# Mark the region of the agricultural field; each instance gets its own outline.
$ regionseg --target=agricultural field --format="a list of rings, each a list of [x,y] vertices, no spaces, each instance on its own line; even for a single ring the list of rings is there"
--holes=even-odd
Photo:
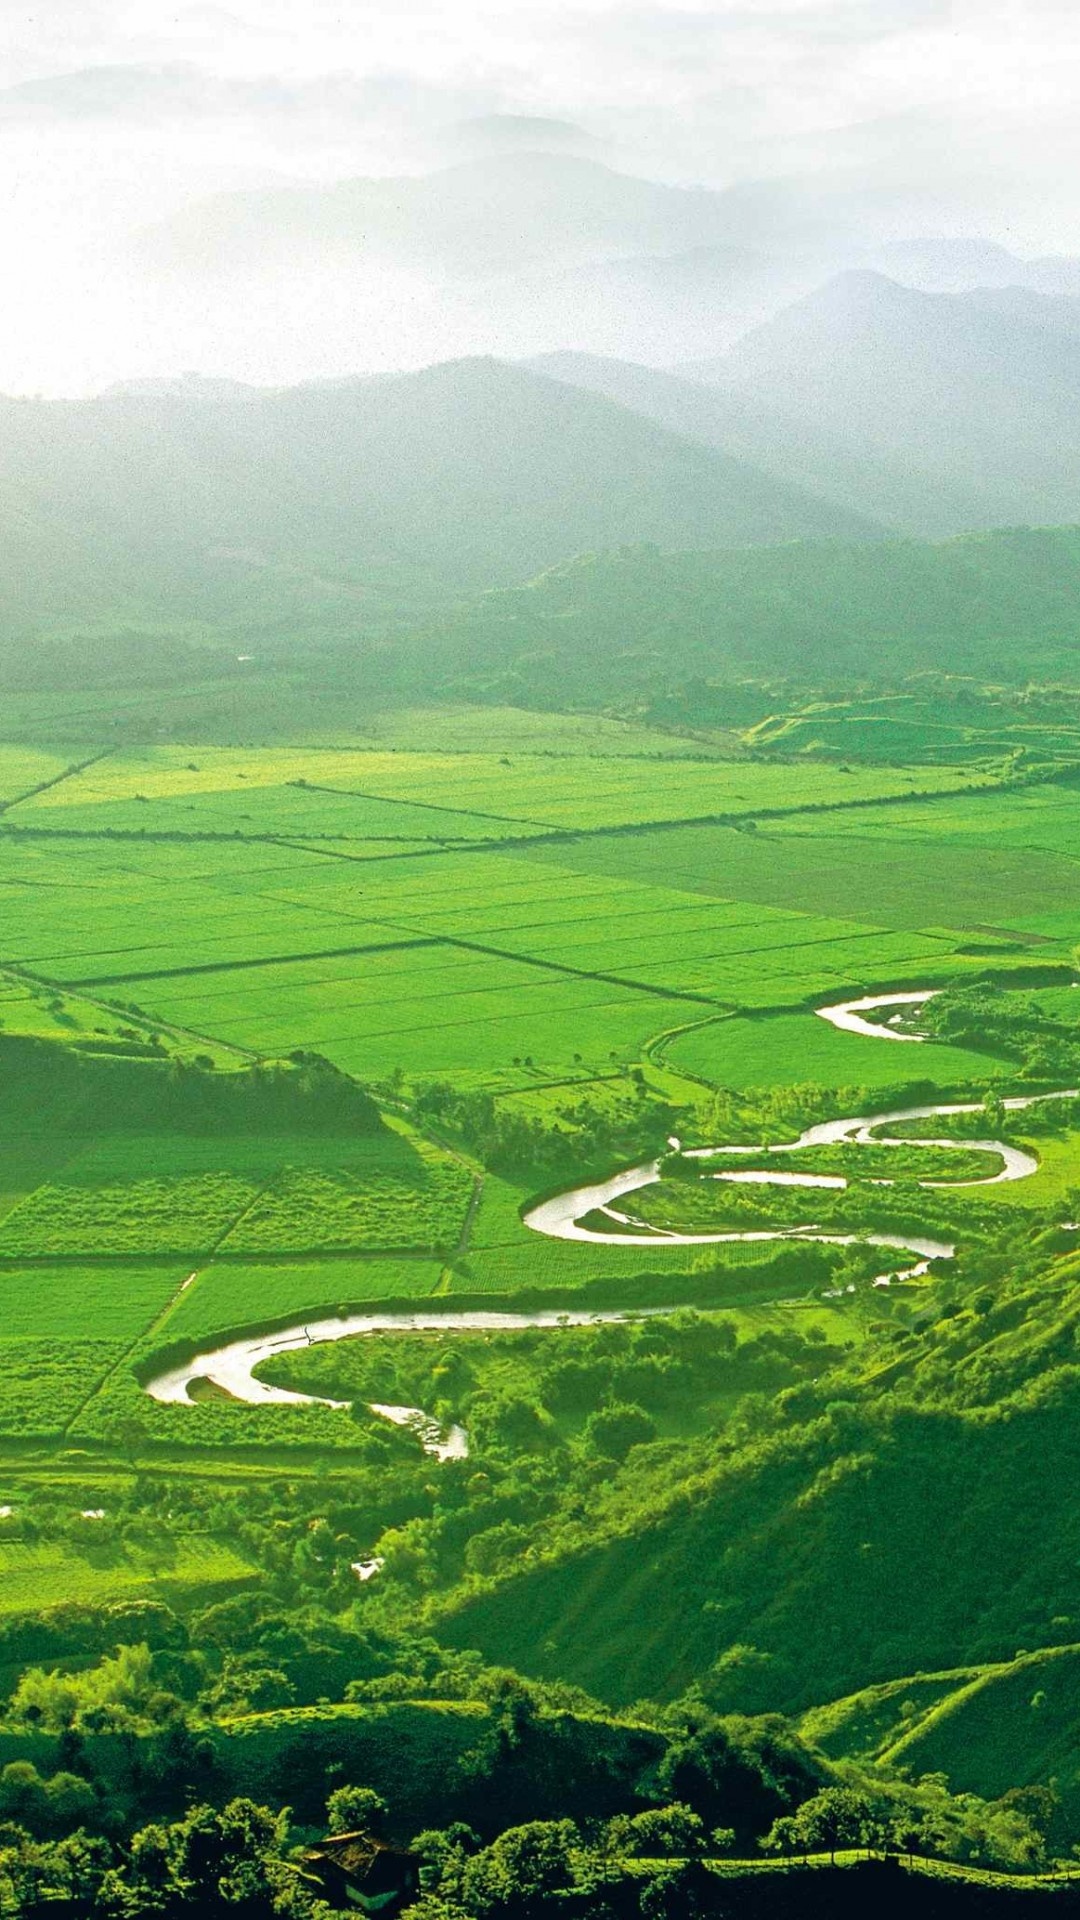
[[[964,1082],[982,1082],[1010,1077],[1013,1064],[992,1054],[927,1042],[918,1048],[917,1059],[910,1050],[887,1044],[872,1052],[860,1037],[840,1031],[806,1013],[763,1013],[755,1017],[736,1016],[692,1024],[663,1043],[662,1056],[672,1068],[698,1076],[711,1083],[737,1089],[795,1086],[809,1083],[884,1091],[911,1077],[947,1089]],[[912,972],[905,980],[922,980],[926,976]]]
[[[464,1161],[397,1122],[368,1137],[200,1136],[117,1132],[88,1142],[85,1136],[29,1136],[3,1144],[0,1158],[0,1312],[5,1330],[0,1363],[0,1434],[61,1434],[149,1339],[189,1338],[296,1312],[436,1291],[445,1261],[461,1236],[478,1177]],[[386,1259],[395,1250],[443,1249],[431,1258]]]
[[[203,749],[185,760],[183,748],[162,747],[139,753],[112,753],[10,810],[13,826],[68,831],[230,831],[272,835],[292,830],[302,837],[306,809],[311,832],[352,831],[359,837],[448,838],[512,837],[513,833],[636,825],[656,821],[846,804],[979,783],[980,775],[944,767],[927,772],[808,764],[795,770],[748,762],[590,755],[587,794],[582,791],[579,760],[573,755],[377,751]],[[334,826],[316,825],[324,815]]]
[[[74,1259],[63,1264],[20,1265],[17,1260],[0,1262],[0,1308],[6,1340],[82,1341],[86,1340],[121,1341],[128,1345],[163,1312],[182,1287],[188,1275],[177,1263],[113,1263]]]
[[[79,1530],[77,1516],[72,1523],[81,1536],[62,1545],[31,1545],[0,1540],[0,1614],[19,1614],[54,1603],[59,1591],[70,1603],[102,1603],[134,1598],[176,1599],[187,1589],[237,1589],[252,1580],[255,1571],[250,1562],[226,1542],[210,1538],[188,1538],[176,1549],[157,1554],[135,1552],[99,1537],[107,1528],[107,1509],[105,1523],[86,1519]]]
[[[161,1601],[183,1618],[206,1608],[209,1671],[197,1710],[233,1726],[402,1686],[440,1711],[484,1661],[543,1686],[574,1684],[633,1718],[635,1700],[788,1717],[824,1765],[947,1772],[955,1791],[998,1792],[1020,1777],[995,1732],[997,1701],[1025,1725],[1024,1778],[1058,1777],[1080,1834],[1080,1792],[1057,1756],[1075,1721],[1075,1533],[1056,1525],[1063,1571],[1043,1587],[1032,1573],[1031,1463],[1074,1460],[1080,1099],[1009,1108],[1005,1101],[1080,1087],[1080,788],[1013,781],[963,728],[854,716],[852,765],[807,751],[807,728],[685,735],[629,721],[460,709],[377,714],[344,745],[330,729],[271,743],[72,744],[0,812],[0,1507],[0,1610],[6,1622],[61,1599],[92,1609]],[[959,1101],[973,1112],[898,1122],[898,1145],[834,1140],[774,1156],[724,1148],[788,1145],[822,1122]],[[820,1016],[840,1004],[904,991],[917,998],[853,1031]],[[272,1609],[264,1645],[258,1608],[217,1605],[252,1589]],[[721,1178],[750,1172],[800,1174],[813,1188]],[[933,1521],[902,1532],[912,1482]],[[879,723],[912,749],[908,767],[880,747]],[[291,1621],[313,1621],[302,1655]]]
[[[1063,785],[1010,788],[987,758],[904,765],[748,756],[733,734],[689,738],[623,721],[449,709],[377,716],[352,744],[81,746],[69,759],[11,747],[12,802],[0,818],[0,1022],[58,1044],[198,1057],[219,1073],[310,1051],[377,1091],[386,1122],[375,1136],[38,1134],[0,1155],[0,1277],[9,1340],[25,1342],[29,1367],[0,1386],[0,1421],[9,1433],[97,1428],[154,1351],[382,1302],[533,1297],[762,1303],[820,1291],[841,1264],[840,1253],[793,1239],[710,1248],[576,1243],[529,1232],[521,1220],[538,1193],[622,1149],[593,1137],[633,1141],[635,1105],[706,1141],[715,1089],[752,1103],[802,1090],[887,1103],[913,1086],[983,1090],[1023,1071],[1011,1050],[935,1034],[917,1047],[870,1043],[816,1018],[815,1006],[879,988],[936,985],[1057,968],[1061,985],[1039,987],[1059,1027],[1067,1004],[1080,794]],[[651,1191],[642,1210],[664,1228],[726,1219],[795,1227],[798,1202],[733,1192],[706,1203],[675,1186]],[[516,1164],[486,1164],[479,1135],[406,1123],[409,1105],[435,1084],[487,1102]],[[1072,1136],[1054,1134],[1039,1147],[1040,1177],[1023,1197],[1029,1212],[1064,1199],[1076,1182]],[[229,1408],[200,1408],[200,1431],[228,1433]],[[528,1161],[534,1134],[559,1174]],[[787,1119],[772,1117],[767,1137],[789,1137]]]
[[[336,1140],[300,1143],[273,1138],[205,1140],[168,1136],[116,1136],[87,1148],[69,1140],[67,1164],[13,1205],[0,1223],[0,1260],[79,1255],[205,1256],[213,1250],[293,1252],[332,1248],[339,1251],[452,1245],[460,1232],[473,1184],[469,1171],[438,1149],[390,1130],[371,1141]]]
[[[1074,927],[1080,871],[1074,858],[1080,797],[1074,788],[1049,786],[1011,792],[828,813],[766,821],[751,835],[722,825],[620,837],[598,835],[576,846],[569,857],[562,848],[540,847],[528,850],[528,858],[568,865],[576,872],[665,884],[685,892],[820,915],[838,912],[889,931],[947,932],[966,946],[983,934],[1023,945],[1034,935],[1054,942],[1066,921]]]
[[[262,1264],[255,1260],[208,1264],[178,1296],[154,1335],[163,1342],[181,1341],[195,1345],[233,1330],[286,1320],[291,1315],[316,1317],[348,1308],[425,1298],[437,1292],[443,1268],[432,1260],[358,1257],[346,1261],[286,1261]]]
[[[0,807],[7,808],[29,797],[65,775],[74,758],[62,752],[31,748],[14,744],[0,743]]]
[[[43,1334],[21,1336],[6,1323],[5,1341],[0,1349],[0,1430],[7,1436],[33,1435],[59,1438],[130,1350],[130,1341],[120,1337],[111,1339],[50,1337]],[[50,1302],[47,1287],[39,1295],[36,1290],[37,1274],[20,1276],[34,1306],[29,1323],[42,1328]],[[90,1326],[88,1311],[82,1323]]]

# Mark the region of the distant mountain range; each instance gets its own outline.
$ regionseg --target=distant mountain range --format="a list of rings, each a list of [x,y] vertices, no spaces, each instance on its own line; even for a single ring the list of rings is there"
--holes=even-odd
[[[145,379],[87,401],[0,401],[0,530],[10,560],[0,579],[0,636],[135,626],[177,632],[314,637],[401,629],[589,554],[648,543],[661,550],[713,550],[839,541],[852,551],[892,535],[933,539],[977,529],[1080,522],[1080,290],[1080,267],[1067,260],[1026,262],[987,241],[895,241],[880,255],[920,287],[863,264],[818,280],[820,256],[780,258],[723,238],[731,196],[635,182],[579,157],[513,153],[415,180],[221,197],[159,233],[154,244],[194,248],[184,270],[246,274],[244,235],[259,252],[267,222],[302,280],[307,247],[405,256],[472,260],[472,300],[489,307],[494,332],[528,311],[534,332],[641,338],[643,357],[567,349],[506,359],[484,354],[443,360],[424,369],[267,388],[229,379]],[[661,340],[670,364],[647,363]]]
[[[878,519],[895,531],[933,536],[975,528],[1024,523],[1052,524],[1080,519],[1080,299],[1012,287],[949,295],[908,288],[875,272],[857,270],[837,277],[743,337],[724,354],[663,371],[580,354],[557,354],[532,360],[535,369],[604,395],[685,436],[797,482],[820,496]]]
[[[674,547],[731,546],[806,538],[873,539],[882,529],[858,511],[837,506],[612,402],[524,368],[473,359],[407,375],[263,391],[223,381],[141,382],[83,403],[10,401],[0,404],[0,522],[8,560],[0,584],[0,630],[13,634],[121,621],[254,632],[361,630],[411,617],[457,596],[520,580],[584,550],[652,540]]]
[[[978,237],[880,239],[893,220],[874,200],[825,180],[744,182],[723,190],[679,187],[633,178],[576,153],[498,151],[430,174],[231,191],[195,202],[137,238],[134,262],[139,280],[158,288],[161,323],[169,338],[228,342],[226,364],[290,366],[288,343],[301,330],[305,365],[385,367],[480,353],[516,358],[553,350],[583,350],[660,365],[723,353],[737,338],[848,269],[872,269],[922,291],[949,293],[1017,287],[1048,295],[1080,293],[1080,261],[1025,258]]]
[[[673,252],[729,242],[725,195],[711,190],[673,187],[617,173],[598,162],[568,154],[524,151],[484,156],[431,174],[350,180],[331,185],[293,186],[225,193],[195,203],[143,235],[146,255],[167,263],[230,268],[246,253],[263,262],[268,250],[293,258],[297,248],[321,252],[328,247],[456,274],[522,269],[538,262],[563,266],[628,253]]]

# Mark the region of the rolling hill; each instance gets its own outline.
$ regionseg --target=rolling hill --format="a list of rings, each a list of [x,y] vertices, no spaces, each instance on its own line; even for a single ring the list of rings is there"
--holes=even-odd
[[[202,381],[138,385],[83,402],[6,401],[0,408],[0,524],[18,565],[5,570],[0,626],[10,634],[114,620],[151,621],[168,629],[221,627],[242,632],[347,630],[399,620],[456,595],[522,579],[588,548],[652,539],[682,547],[876,535],[873,523],[701,446],[600,397],[492,360],[436,366],[420,374],[266,391]]]
[[[432,173],[386,178],[355,178],[330,185],[290,186],[224,193],[197,202],[141,236],[143,257],[164,264],[233,270],[241,253],[263,260],[267,246],[280,255],[331,248],[457,274],[521,268],[537,262],[571,264],[631,253],[671,252],[726,243],[730,237],[725,195],[711,190],[674,187],[616,172],[599,162],[569,154],[527,150],[484,155]]]
[[[400,641],[398,669],[438,675],[459,689],[541,701],[556,683],[565,698],[589,705],[707,681],[729,683],[750,677],[782,676],[804,686],[836,682],[850,699],[852,686],[895,682],[914,672],[939,669],[1025,684],[1034,676],[1075,678],[1080,629],[1080,529],[1068,528],[978,534],[941,542],[803,543],[753,550],[673,553],[649,547],[594,553],[548,571],[526,586],[490,594],[423,635]],[[693,696],[708,705],[708,687]]]
[[[1074,1605],[1078,1522],[1073,1492],[1077,1456],[1075,1342],[1078,1268],[1075,1256],[1055,1257],[1046,1242],[980,1306],[968,1303],[896,1338],[892,1354],[831,1380],[824,1398],[807,1391],[789,1398],[782,1418],[750,1420],[724,1457],[702,1453],[700,1475],[613,1514],[609,1525],[455,1602],[440,1621],[446,1638],[538,1674],[556,1672],[614,1701],[681,1692],[695,1677],[715,1709],[802,1711],[862,1688],[853,1713],[814,1714],[810,1723],[831,1751],[871,1752],[920,1771],[946,1769],[959,1786],[988,1794],[1067,1770],[1069,1790],[1076,1793],[1073,1736],[1078,1717]]]
[[[1080,516],[1080,341],[1071,329],[1045,322],[1050,304],[992,302],[979,295],[921,292],[874,272],[845,273],[746,335],[728,354],[678,370],[751,404],[766,398],[770,416],[782,418],[787,433],[777,446],[774,425],[757,445],[767,464],[780,455],[787,471],[804,480],[827,459],[834,470],[834,498],[859,499],[867,510],[905,531],[940,532],[1025,522],[1055,523]]]

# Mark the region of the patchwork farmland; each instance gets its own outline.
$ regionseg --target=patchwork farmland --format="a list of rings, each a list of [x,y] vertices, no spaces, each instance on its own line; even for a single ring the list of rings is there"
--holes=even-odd
[[[490,1299],[662,1286],[695,1298],[704,1284],[702,1256],[658,1241],[644,1264],[637,1248],[544,1241],[522,1225],[530,1178],[490,1172],[467,1139],[418,1118],[429,1086],[488,1100],[500,1124],[552,1128],[572,1144],[586,1111],[624,1127],[633,1102],[661,1101],[703,1129],[715,1090],[891,1089],[912,1075],[944,1090],[1009,1078],[1010,1058],[942,1039],[909,1053],[867,1044],[813,1017],[814,1004],[889,986],[958,984],[985,973],[1064,968],[1080,894],[1080,793],[1060,784],[1016,785],[991,760],[914,767],[722,758],[723,746],[604,722],[594,731],[557,716],[517,716],[498,752],[498,717],[464,713],[383,721],[382,740],[353,747],[8,748],[0,761],[0,1016],[7,1030],[88,1048],[133,1047],[243,1075],[257,1063],[316,1054],[376,1092],[385,1121],[377,1137],[192,1136],[31,1127],[0,1150],[0,1287],[13,1364],[0,1382],[0,1418],[9,1431],[90,1432],[138,1391],[134,1371],[156,1350],[321,1311],[438,1296]],[[792,1290],[782,1246],[715,1247],[705,1265],[731,1301]],[[656,1219],[721,1216],[668,1204],[658,1189]],[[248,1423],[253,1416],[205,1407],[200,1418]],[[438,751],[409,743],[442,727]]]

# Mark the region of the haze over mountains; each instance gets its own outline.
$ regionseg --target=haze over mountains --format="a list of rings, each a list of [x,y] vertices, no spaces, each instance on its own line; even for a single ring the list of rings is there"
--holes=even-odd
[[[1080,267],[1073,259],[1024,259],[997,243],[964,236],[888,238],[895,224],[872,196],[848,194],[834,179],[745,181],[722,190],[682,187],[630,176],[577,153],[511,150],[422,175],[279,185],[210,195],[133,234],[124,266],[159,316],[165,340],[190,341],[195,365],[280,382],[315,374],[384,370],[481,352],[517,356],[573,347],[661,365],[726,350],[744,333],[847,270],[872,268],[927,292],[1022,286],[1050,295],[1080,287]]]
[[[311,633],[400,626],[492,588],[512,586],[586,552],[647,542],[661,549],[714,550],[805,540],[877,541],[895,535],[937,538],[983,528],[1080,522],[1080,298],[1007,282],[1002,249],[907,247],[908,271],[997,270],[996,284],[951,293],[910,286],[867,267],[837,273],[715,353],[662,367],[570,349],[517,362],[473,355],[409,373],[360,376],[271,389],[223,378],[129,381],[89,401],[6,401],[0,411],[0,508],[10,555],[0,614],[7,635],[60,631],[117,618],[183,631],[225,624],[230,631]],[[647,280],[641,257],[564,270],[562,287],[647,285],[662,306],[663,275]],[[675,256],[674,275],[701,293],[721,259],[746,290],[758,262],[708,248]],[[383,231],[417,233],[418,198],[407,217],[385,199]],[[713,219],[717,196],[676,196],[681,215]],[[522,249],[548,246],[550,205],[537,200],[535,236],[521,235]],[[492,229],[508,247],[514,226],[496,195]],[[579,325],[577,304],[564,297],[562,326],[571,338]]]
[[[331,618],[356,626],[396,619],[459,595],[523,579],[583,549],[649,540],[673,547],[732,546],[805,538],[873,538],[880,530],[866,516],[831,505],[595,395],[492,360],[470,360],[392,378],[328,383],[270,393],[225,382],[138,383],[81,403],[6,402],[0,412],[0,511],[11,564],[4,572],[1,616],[10,633],[116,615],[177,625],[238,621],[252,628],[292,621],[301,636]]]
[[[555,376],[613,397],[680,432],[791,478],[822,496],[865,512],[899,532],[938,535],[997,524],[1066,522],[1080,517],[1080,301],[1015,287],[948,295],[909,288],[872,271],[853,271],[837,277],[741,338],[727,353],[662,372],[581,355],[551,355],[532,363]]]
[[[990,236],[917,232],[848,172],[691,187],[619,173],[556,132],[540,151],[500,135],[483,154],[436,171],[336,181],[282,181],[200,197],[128,235],[124,269],[138,289],[132,318],[146,351],[98,398],[6,401],[0,409],[0,523],[11,557],[0,600],[0,630],[7,638],[90,630],[117,621],[164,631],[308,636],[378,632],[439,618],[488,590],[512,588],[584,554],[646,543],[661,550],[703,552],[804,541],[868,542],[1080,521],[1080,260],[1017,252]],[[547,141],[542,119],[517,130]]]

